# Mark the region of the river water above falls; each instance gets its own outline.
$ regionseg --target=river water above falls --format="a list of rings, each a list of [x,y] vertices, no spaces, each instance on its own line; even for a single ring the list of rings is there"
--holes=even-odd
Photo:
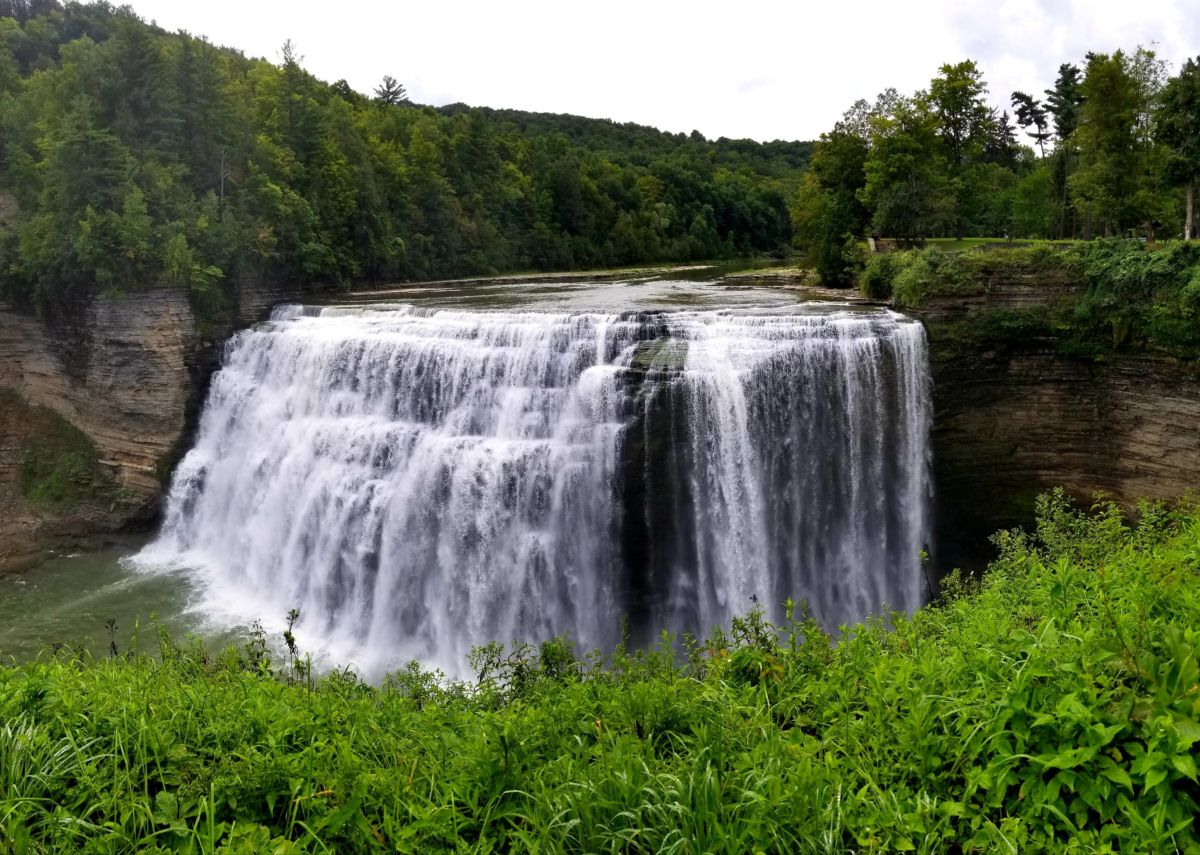
[[[472,644],[566,635],[584,648],[613,646],[626,625],[639,643],[663,630],[702,632],[760,603],[776,618],[785,599],[803,601],[830,628],[887,608],[910,610],[922,601],[920,554],[928,539],[930,406],[924,334],[921,326],[889,311],[803,302],[775,290],[716,290],[689,283],[474,286],[380,293],[357,305],[277,307],[270,321],[233,337],[208,395],[195,443],[174,474],[161,533],[131,563],[140,573],[186,579],[190,608],[214,626],[243,626],[259,618],[270,627],[291,608],[300,609],[300,640],[330,663],[352,663],[372,675],[413,657],[459,674]]]

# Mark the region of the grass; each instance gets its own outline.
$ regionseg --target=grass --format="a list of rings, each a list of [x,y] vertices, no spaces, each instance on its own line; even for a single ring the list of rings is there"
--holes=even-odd
[[[938,606],[857,627],[832,646],[814,622],[798,619],[776,629],[754,613],[702,643],[665,637],[657,650],[577,657],[561,639],[538,648],[489,646],[474,652],[475,681],[454,684],[414,664],[372,687],[345,671],[314,678],[295,654],[273,669],[262,637],[220,655],[159,635],[157,656],[136,652],[95,660],[65,652],[0,670],[0,848],[9,852],[438,852],[1200,852],[1196,746],[1200,733],[1200,511],[1146,506],[1132,528],[1110,504],[1083,515],[1055,496],[1042,498],[1037,531],[999,536],[1000,557],[982,580],[952,577]]]
[[[945,238],[925,238],[925,246],[945,252],[959,252],[972,250],[1014,248],[1038,246],[1067,246],[1077,243],[1071,240],[1023,239],[1012,239],[1001,236],[993,237]]]
[[[945,252],[956,252],[985,247],[1013,245],[1006,237],[973,237],[971,238],[930,238],[925,241],[925,245]]]

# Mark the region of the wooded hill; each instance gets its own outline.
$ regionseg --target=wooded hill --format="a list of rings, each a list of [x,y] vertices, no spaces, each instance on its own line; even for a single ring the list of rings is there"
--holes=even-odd
[[[305,71],[296,47],[285,42],[278,62],[255,59],[183,33],[168,33],[145,22],[127,7],[34,0],[3,0],[0,14],[0,297],[47,312],[71,306],[98,290],[167,281],[189,289],[199,309],[218,311],[235,279],[248,276],[317,283],[457,276],[529,269],[550,270],[707,258],[786,250],[792,237],[786,199],[795,194],[811,145],[718,140],[599,120],[452,105],[439,109],[410,103],[401,84],[387,78],[370,98],[341,81],[328,85]]]
[[[1041,96],[1024,92],[993,93],[1013,106],[1013,117],[990,106],[984,73],[972,59],[942,66],[927,88],[908,96],[888,88],[872,103],[858,100],[816,144],[809,173],[793,205],[798,242],[808,247],[825,284],[851,285],[863,265],[860,240],[869,232],[895,239],[902,245],[918,245],[930,238],[1003,237],[1042,239],[1140,238],[1149,242],[1196,236],[1195,197],[1200,178],[1200,59],[1185,61],[1176,75],[1153,50],[1138,48],[1131,52],[1089,53],[1078,63],[1064,62]]]

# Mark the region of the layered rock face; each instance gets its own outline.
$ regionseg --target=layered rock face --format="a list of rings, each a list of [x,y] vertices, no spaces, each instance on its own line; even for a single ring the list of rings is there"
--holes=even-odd
[[[157,467],[181,433],[190,383],[188,361],[197,343],[192,312],[185,295],[178,291],[155,290],[95,300],[77,329],[51,332],[35,317],[5,312],[0,315],[0,385],[16,392],[28,403],[54,410],[88,435],[94,443],[101,463],[110,469],[116,483],[140,496],[156,496],[160,483]]]
[[[50,548],[69,546],[79,538],[146,525],[156,517],[164,480],[182,452],[208,380],[218,361],[219,341],[228,329],[201,336],[185,291],[177,288],[157,288],[97,297],[70,327],[50,328],[38,318],[0,306],[0,392],[6,393],[0,420],[0,572],[28,567],[44,558]],[[46,417],[40,408],[56,414],[84,433],[94,446],[97,466],[114,488],[63,507],[28,501],[22,494],[20,479],[21,458],[42,429]],[[242,284],[235,326],[253,323],[274,301],[290,295],[277,289]]]
[[[1164,355],[1145,352],[1113,353],[1100,362],[1065,355],[1052,337],[987,343],[959,334],[960,322],[993,310],[1039,312],[1071,301],[1083,285],[1067,274],[1041,275],[997,270],[982,294],[935,298],[914,313],[925,322],[931,342],[931,367],[934,383],[934,453],[936,476],[939,565],[976,564],[986,555],[986,537],[997,529],[1031,523],[1035,496],[1058,485],[1086,503],[1099,491],[1132,509],[1140,498],[1169,499],[1200,489],[1200,369]]]
[[[191,309],[184,293],[176,290],[158,289],[96,299],[74,329],[49,330],[38,318],[0,310],[0,387],[14,393],[5,422],[6,444],[0,465],[0,566],[28,564],[65,533],[81,535],[124,528],[152,511],[160,490],[162,468],[183,434],[187,407],[194,383],[190,368],[199,344]],[[120,491],[121,502],[107,497],[73,503],[71,508],[46,508],[24,500],[17,486],[22,445],[37,439],[38,407],[55,412],[93,441],[97,463]]]

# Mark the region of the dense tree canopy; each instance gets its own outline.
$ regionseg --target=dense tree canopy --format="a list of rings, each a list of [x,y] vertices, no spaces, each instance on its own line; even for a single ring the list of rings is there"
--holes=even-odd
[[[1160,138],[1171,148],[1173,177],[1186,186],[1186,207],[1185,238],[1196,238],[1195,209],[1196,184],[1200,182],[1200,60],[1188,59],[1178,76],[1169,81],[1163,91],[1158,117]]]
[[[340,81],[328,86],[305,72],[295,46],[285,43],[279,64],[249,58],[184,33],[168,34],[144,22],[127,8],[36,0],[0,4],[0,252],[0,296],[51,312],[98,290],[172,280],[207,305],[219,305],[234,281],[247,276],[342,284],[359,279],[419,278],[721,257],[788,248],[792,235],[787,200],[795,195],[811,145],[706,139],[606,121],[464,107],[431,108],[412,105],[399,81],[387,76],[369,98]]]
[[[796,197],[793,214],[798,240],[828,285],[853,283],[862,259],[858,241],[870,232],[910,246],[935,237],[1081,238],[1137,235],[1151,239],[1194,234],[1194,195],[1200,175],[1200,63],[1189,60],[1176,77],[1168,79],[1167,66],[1150,50],[1139,48],[1131,53],[1087,54],[1083,67],[1063,62],[1043,101],[1025,92],[1011,93],[1015,119],[1036,148],[1018,144],[1010,117],[987,107],[984,75],[972,60],[943,65],[927,89],[907,96],[889,89],[872,105],[860,100],[815,146],[811,171]]]

